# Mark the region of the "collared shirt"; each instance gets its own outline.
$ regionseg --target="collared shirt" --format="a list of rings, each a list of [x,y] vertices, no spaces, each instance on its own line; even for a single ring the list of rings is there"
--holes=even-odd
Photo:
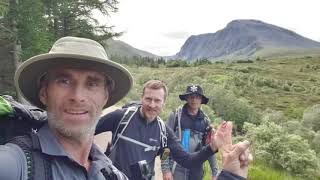
[[[75,161],[73,157],[66,151],[46,124],[41,128],[37,134],[38,135],[42,153],[46,154],[50,156],[52,160],[51,164],[52,176],[54,180],[104,180],[106,179],[100,171],[106,167],[110,167],[116,174],[119,180],[128,180],[125,176],[113,166],[111,161],[99,150],[97,146],[93,144],[89,154],[89,157],[91,161],[91,166],[88,172],[85,168]],[[9,143],[0,147],[0,179],[13,180],[27,180],[27,173],[26,171],[27,167],[26,159],[25,155],[20,147],[14,144]]]

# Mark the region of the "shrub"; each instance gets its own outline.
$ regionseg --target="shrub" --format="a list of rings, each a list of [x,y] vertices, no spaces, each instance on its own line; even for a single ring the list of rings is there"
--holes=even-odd
[[[303,122],[304,126],[305,126],[315,131],[315,132],[320,131],[320,104],[316,104],[318,105],[315,105],[306,109],[303,114]]]
[[[292,88],[295,92],[301,92],[305,91],[305,88],[302,86],[295,84],[294,85],[293,83]]]
[[[230,91],[218,86],[217,86],[210,91],[211,92],[210,96],[211,100],[209,106],[217,112],[222,118],[226,120],[233,121],[237,130],[240,132],[242,129],[243,123],[247,121],[248,122],[252,122],[256,123],[258,118],[257,119],[258,116],[256,110],[243,98],[238,98]]]
[[[166,63],[166,67],[170,67],[168,68],[173,67],[190,67],[190,66],[187,61],[181,60],[171,60]]]
[[[288,84],[284,84],[282,88],[283,88],[284,91],[290,91],[290,86]]]
[[[260,87],[264,86],[264,82],[263,78],[257,77],[256,79],[255,77],[255,82],[256,86]]]
[[[320,132],[318,131],[315,135],[311,143],[311,147],[317,152],[318,160],[320,157]]]
[[[265,110],[262,114],[262,122],[268,121],[273,122],[276,124],[281,124],[285,121],[286,121],[284,114],[282,111],[279,111],[269,109]]]
[[[245,123],[244,129],[247,133],[247,137],[254,143],[253,148],[255,155],[258,159],[262,159],[266,162],[275,167],[279,167],[287,171],[298,175],[302,175],[306,176],[308,175],[312,177],[312,174],[307,174],[311,172],[316,173],[315,171],[318,167],[316,156],[316,154],[310,147],[306,140],[301,137],[297,135],[286,132],[284,128],[281,126],[269,121],[264,121],[261,125],[257,126],[249,123]]]
[[[239,60],[237,61],[235,62],[237,63],[253,63],[253,60]]]

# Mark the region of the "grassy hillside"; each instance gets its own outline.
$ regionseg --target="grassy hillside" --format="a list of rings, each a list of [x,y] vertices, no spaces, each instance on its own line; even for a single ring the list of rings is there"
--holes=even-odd
[[[215,64],[196,67],[174,68],[158,68],[136,67],[128,67],[134,78],[135,83],[133,89],[122,103],[134,99],[139,99],[141,92],[141,88],[146,81],[150,79],[159,79],[164,81],[168,85],[170,94],[168,100],[165,111],[163,115],[167,117],[167,111],[170,111],[181,103],[177,95],[185,91],[185,87],[191,83],[199,84],[204,86],[205,92],[209,97],[212,96],[211,90],[218,86],[234,93],[239,98],[244,98],[252,105],[256,108],[262,111],[268,108],[276,110],[280,110],[284,112],[286,116],[293,118],[300,118],[304,109],[310,106],[320,103],[320,57],[315,58],[307,57],[304,58],[278,59],[265,61],[261,60],[250,63]]]
[[[319,129],[320,111],[316,104],[320,104],[320,57],[305,57],[301,58],[274,59],[266,61],[260,59],[251,63],[240,63],[203,65],[198,67],[166,68],[128,67],[134,77],[135,85],[127,97],[119,103],[121,105],[131,100],[136,100],[140,98],[142,87],[145,82],[150,79],[161,79],[169,86],[169,96],[164,110],[160,116],[166,120],[170,112],[183,103],[179,100],[178,95],[185,91],[185,87],[191,83],[203,85],[206,94],[210,99],[209,104],[203,107],[211,119],[215,119],[215,125],[222,119],[232,120],[236,125],[237,133],[253,140],[252,150],[257,161],[250,168],[250,179],[282,180],[289,179],[319,179],[320,175],[317,171],[319,165],[320,133]],[[312,106],[316,107],[316,111],[310,110]],[[306,112],[307,107],[310,113],[307,117]],[[243,122],[249,122],[255,125],[248,125]],[[242,139],[239,135],[236,139]]]

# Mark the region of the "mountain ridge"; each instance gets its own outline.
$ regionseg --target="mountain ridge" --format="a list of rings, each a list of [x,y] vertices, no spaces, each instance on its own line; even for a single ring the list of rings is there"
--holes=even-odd
[[[138,49],[124,42],[119,40],[115,40],[111,38],[105,41],[105,49],[110,56],[118,56],[131,57],[136,56],[147,57],[156,58],[161,57],[146,51]]]
[[[109,55],[131,57],[136,56],[156,58],[163,58],[168,60],[173,59],[179,59],[191,62],[197,59],[208,59],[212,61],[223,61],[228,62],[243,59],[254,59],[258,57],[265,58],[270,58],[298,56],[320,55],[320,42],[318,42],[302,36],[293,31],[271,24],[269,24],[259,20],[247,19],[240,19],[229,22],[226,27],[213,33],[207,33],[196,35],[191,35],[182,46],[179,52],[172,56],[159,56],[136,48],[122,41],[110,39],[106,41],[106,50]]]
[[[274,51],[281,50],[298,50],[311,49],[315,48],[320,50],[320,43],[316,41],[306,38],[290,30],[277,26],[263,22],[259,20],[233,20],[224,28],[216,32],[190,36],[183,45],[178,53],[170,58],[175,59],[182,59],[190,61],[197,59],[206,58],[210,59],[229,58],[239,59],[244,58],[252,58],[259,55],[267,57],[269,56],[266,49],[274,49]]]

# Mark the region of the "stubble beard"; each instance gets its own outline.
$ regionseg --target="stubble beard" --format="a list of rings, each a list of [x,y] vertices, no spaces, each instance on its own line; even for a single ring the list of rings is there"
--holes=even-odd
[[[48,113],[48,121],[50,128],[54,129],[55,132],[59,134],[59,136],[62,136],[66,138],[75,140],[81,142],[85,139],[95,136],[94,135],[97,123],[99,118],[97,116],[94,122],[87,122],[89,123],[85,126],[73,128],[69,126],[68,126],[61,120],[57,119],[57,117],[56,115],[52,113]]]

